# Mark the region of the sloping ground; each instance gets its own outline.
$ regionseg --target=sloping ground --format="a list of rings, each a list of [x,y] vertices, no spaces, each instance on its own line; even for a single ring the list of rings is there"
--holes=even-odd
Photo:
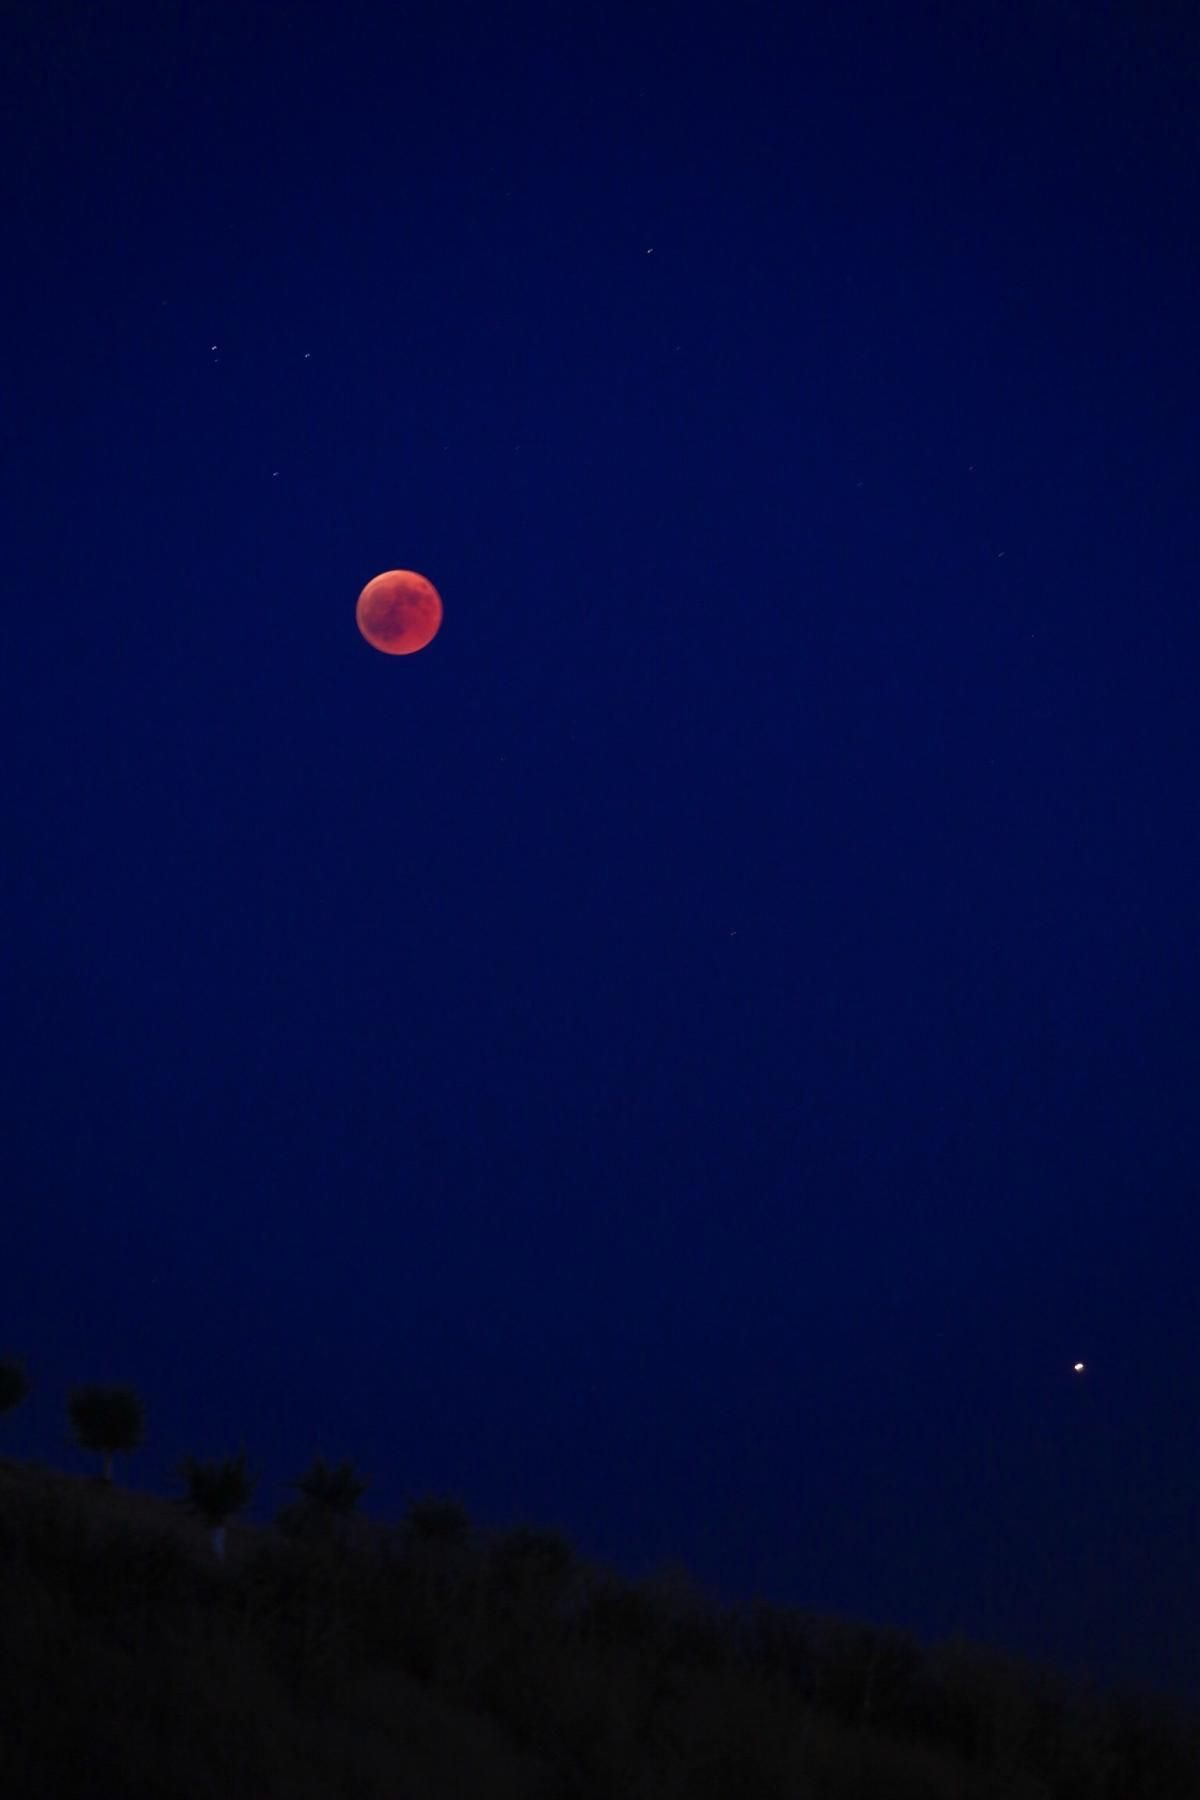
[[[944,1659],[855,1624],[779,1616],[749,1651],[705,1617],[577,1563],[568,1572],[545,1532],[478,1538],[468,1547],[403,1544],[390,1527],[364,1527],[356,1548],[301,1545],[270,1527],[231,1525],[226,1563],[215,1561],[204,1526],[171,1502],[33,1465],[0,1463],[0,1800],[439,1800],[949,1800],[1200,1800],[1200,1738],[1191,1725],[1110,1707],[1087,1711],[1024,1673],[990,1669],[979,1653]],[[561,1608],[566,1573],[579,1580],[571,1608]]]
[[[449,1796],[550,1796],[554,1784],[536,1756],[509,1747],[500,1725],[452,1704],[398,1669],[369,1670],[339,1683],[336,1709],[309,1691],[301,1702],[263,1643],[212,1604],[214,1594],[249,1576],[263,1548],[285,1549],[274,1528],[230,1523],[225,1569],[218,1570],[205,1526],[170,1501],[39,1466],[0,1462],[0,1795],[9,1800],[269,1800],[449,1800]]]
[[[211,1540],[205,1526],[180,1503],[98,1478],[73,1476],[37,1463],[24,1463],[0,1459],[0,1529],[6,1514],[36,1506],[75,1514],[80,1529],[96,1540],[113,1531],[133,1531],[162,1536],[208,1561],[212,1558]],[[241,1559],[262,1539],[264,1528],[233,1519],[227,1527],[227,1555]],[[278,1536],[272,1528],[265,1528],[270,1537]]]

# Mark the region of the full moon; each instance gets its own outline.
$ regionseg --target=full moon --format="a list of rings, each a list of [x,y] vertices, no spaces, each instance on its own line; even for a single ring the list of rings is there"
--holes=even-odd
[[[356,619],[360,632],[373,647],[387,655],[406,655],[421,650],[431,642],[441,625],[443,614],[442,602],[437,590],[427,578],[410,570],[392,570],[376,575],[360,592],[356,606]]]

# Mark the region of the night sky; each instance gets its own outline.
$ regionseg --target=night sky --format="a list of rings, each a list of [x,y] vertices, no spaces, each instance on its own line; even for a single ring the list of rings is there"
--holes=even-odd
[[[1194,8],[1140,3],[550,8],[178,4],[131,10],[29,1],[5,9],[3,385],[5,1184],[0,1350],[26,1356],[36,1392],[3,1426],[0,1448],[82,1471],[62,1404],[69,1383],[129,1380],[145,1395],[150,1437],[127,1479],[166,1493],[179,1455],[249,1451],[267,1518],[315,1451],[359,1462],[381,1518],[420,1492],[455,1493],[483,1526],[530,1520],[633,1575],[675,1561],[715,1592],[984,1639],[1105,1678],[1200,1684],[1199,805],[1200,28]],[[381,656],[355,629],[358,590],[392,567],[425,573],[445,601],[441,634],[417,656]]]

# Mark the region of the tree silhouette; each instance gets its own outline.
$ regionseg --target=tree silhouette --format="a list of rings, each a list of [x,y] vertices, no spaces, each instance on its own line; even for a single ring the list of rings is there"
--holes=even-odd
[[[143,1444],[145,1427],[143,1402],[134,1389],[124,1386],[89,1385],[74,1388],[69,1395],[68,1411],[78,1444],[83,1448],[104,1455],[103,1480],[112,1481],[112,1459],[115,1454],[128,1454]]]
[[[0,1358],[0,1416],[11,1411],[25,1399],[29,1391],[30,1384],[23,1362],[14,1358]]]
[[[470,1536],[470,1520],[466,1509],[454,1499],[438,1496],[408,1498],[404,1526],[405,1535],[410,1542],[447,1549],[458,1549],[465,1546]]]
[[[488,1585],[493,1603],[508,1617],[528,1619],[553,1613],[561,1605],[574,1569],[575,1557],[570,1543],[557,1531],[521,1524],[507,1530],[491,1544],[488,1555]]]
[[[428,1495],[418,1498],[407,1497],[407,1508],[402,1527],[402,1539],[410,1565],[417,1574],[420,1591],[427,1602],[439,1596],[444,1600],[456,1586],[461,1575],[471,1535],[471,1522],[465,1507],[452,1498]]]
[[[368,1487],[368,1481],[357,1474],[350,1458],[331,1469],[319,1454],[307,1473],[294,1484],[301,1497],[299,1501],[282,1509],[278,1517],[279,1528],[289,1535],[328,1542],[344,1535],[345,1522]]]
[[[224,1556],[227,1519],[247,1506],[258,1480],[246,1469],[246,1454],[244,1449],[234,1458],[201,1462],[190,1456],[183,1457],[177,1471],[189,1490],[183,1503],[200,1515],[211,1530],[214,1552],[219,1560]]]
[[[369,1486],[367,1479],[358,1476],[350,1459],[346,1459],[335,1468],[329,1468],[319,1454],[309,1471],[296,1485],[298,1490],[306,1499],[340,1517],[348,1516]]]

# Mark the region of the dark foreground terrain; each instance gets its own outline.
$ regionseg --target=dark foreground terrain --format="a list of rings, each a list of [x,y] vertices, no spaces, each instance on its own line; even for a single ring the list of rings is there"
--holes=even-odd
[[[171,1502],[26,1465],[0,1462],[0,1794],[7,1800],[549,1800],[1167,1800],[1200,1800],[1200,1724],[1182,1709],[1146,1695],[1099,1693],[961,1641],[926,1649],[895,1633],[763,1607],[723,1613],[679,1579],[632,1583],[577,1559],[557,1534],[524,1528],[490,1536],[474,1531],[452,1504],[418,1503],[394,1530],[362,1522],[340,1542],[231,1523],[225,1563],[216,1560],[203,1527]]]

